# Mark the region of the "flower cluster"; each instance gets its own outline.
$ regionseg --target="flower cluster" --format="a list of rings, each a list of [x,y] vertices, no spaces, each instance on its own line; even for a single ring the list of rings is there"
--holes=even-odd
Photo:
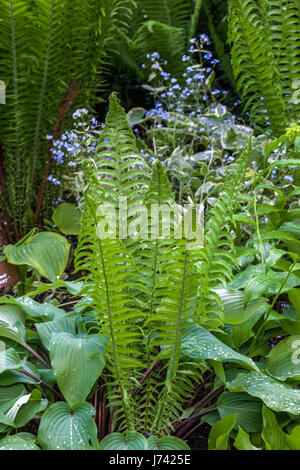
[[[58,165],[65,165],[69,167],[76,167],[80,162],[83,155],[95,153],[96,141],[96,137],[94,133],[99,123],[95,117],[88,120],[88,110],[85,108],[75,110],[72,116],[74,121],[74,125],[73,129],[64,132],[59,139],[53,141],[52,148],[51,148],[53,159]],[[48,180],[55,185],[60,185],[61,181],[56,177],[49,175]],[[46,139],[51,140],[54,138],[50,135],[46,135]]]
[[[191,39],[189,51],[182,56],[183,70],[182,74],[175,77],[169,72],[165,70],[167,63],[157,51],[147,55],[148,62],[142,65],[143,68],[148,67],[150,74],[149,80],[154,101],[154,106],[146,112],[146,118],[150,124],[148,131],[148,137],[155,139],[155,156],[159,157],[171,152],[179,145],[187,147],[189,155],[199,151],[199,146],[203,146],[204,140],[206,148],[210,150],[216,140],[220,141],[220,136],[224,133],[224,129],[229,128],[234,122],[235,116],[229,113],[224,105],[217,104],[227,92],[214,87],[214,66],[219,62],[208,49],[210,41],[207,35],[203,34],[196,38]],[[233,159],[232,155],[227,155],[228,163]],[[137,136],[140,130],[133,126]]]

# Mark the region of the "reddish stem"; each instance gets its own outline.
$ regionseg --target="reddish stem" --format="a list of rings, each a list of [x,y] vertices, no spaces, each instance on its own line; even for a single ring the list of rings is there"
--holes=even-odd
[[[146,372],[142,378],[139,382],[140,385],[142,385],[153,370],[158,364],[160,361],[161,360],[157,360]],[[131,395],[132,399],[140,389],[140,386],[137,386],[132,393]]]
[[[37,197],[36,208],[34,216],[34,223],[36,223],[40,212],[47,183],[47,179],[49,175],[53,154],[51,149],[52,149],[54,142],[59,136],[60,128],[64,118],[67,112],[74,101],[78,93],[77,88],[77,81],[74,81],[68,90],[61,105],[60,112],[55,126],[50,146],[46,168],[46,172],[44,177],[40,185]]]

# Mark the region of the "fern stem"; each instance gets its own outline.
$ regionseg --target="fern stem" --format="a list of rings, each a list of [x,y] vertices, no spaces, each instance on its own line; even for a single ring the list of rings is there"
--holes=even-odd
[[[154,435],[156,434],[160,435],[161,429],[165,424],[163,419],[165,414],[169,415],[170,411],[168,405],[168,398],[172,389],[173,383],[172,383],[178,369],[178,363],[180,354],[181,336],[181,325],[183,309],[184,297],[184,293],[186,285],[186,281],[188,257],[187,243],[185,243],[185,250],[183,268],[183,273],[180,294],[179,305],[176,320],[176,324],[175,339],[173,349],[171,356],[171,360],[168,367],[167,374],[163,391],[162,395],[159,400],[158,409],[152,426],[151,431]]]

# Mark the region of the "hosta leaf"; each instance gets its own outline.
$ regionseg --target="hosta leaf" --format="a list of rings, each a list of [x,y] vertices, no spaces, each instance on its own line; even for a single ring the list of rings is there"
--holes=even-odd
[[[0,411],[4,413],[6,413],[17,399],[24,395],[26,392],[25,387],[20,384],[16,384],[18,385],[14,385],[5,387],[0,387]]]
[[[11,369],[4,372],[0,375],[0,385],[5,387],[14,384],[18,383],[37,384],[37,381],[29,377],[18,370],[13,370]],[[23,370],[40,379],[40,375],[39,371],[34,364],[28,361],[24,361],[22,369]]]
[[[17,322],[14,324],[12,324],[0,322],[0,337],[10,339],[22,345],[25,344],[25,339],[26,331],[24,326],[21,322]]]
[[[264,406],[263,409],[263,420],[264,424],[262,433],[262,437],[265,443],[266,450],[289,450],[290,448],[287,442],[287,436],[279,426],[274,413]]]
[[[263,274],[261,275],[257,275],[252,277],[247,283],[244,290],[244,297],[246,305],[252,300],[262,296],[269,288],[275,289],[279,289],[281,283],[280,279],[276,278],[276,277],[269,274]]]
[[[70,406],[74,405],[85,400],[92,387],[104,368],[105,362],[105,349],[97,337],[90,336],[85,338],[81,338],[67,333],[57,333],[52,335],[50,343],[50,355],[52,367],[59,387]]]
[[[26,433],[22,433],[11,436],[8,436],[0,440],[0,450],[40,450],[38,446],[36,446],[33,442],[28,439],[26,439],[24,435]]]
[[[48,403],[46,399],[42,399],[39,390],[35,389],[33,392],[20,398],[6,414],[9,418],[13,420],[16,428],[21,428],[25,426],[35,415],[42,411],[44,411]]]
[[[237,416],[236,414],[226,416],[213,425],[210,432],[208,440],[208,450],[228,450],[228,446],[229,436],[235,424]]]
[[[260,398],[266,405],[266,406],[275,411],[282,411],[296,415],[300,415],[300,390],[294,389],[287,385],[279,382],[269,377],[262,373],[260,374],[253,372],[245,372],[238,374],[236,378],[227,384],[227,388],[231,391],[245,390],[250,395]]]
[[[12,420],[6,415],[0,411],[0,433],[3,433],[11,428],[15,427],[14,426],[14,421]]]
[[[245,393],[233,392],[224,392],[219,396],[217,403],[218,410],[222,418],[228,415],[237,414],[237,418],[235,427],[241,426],[246,432],[260,432],[262,428],[262,402],[257,398],[250,396]]]
[[[57,402],[50,406],[43,415],[40,424],[38,434],[38,440],[44,450],[91,450],[97,448],[98,443],[97,438],[97,428],[93,418],[95,410],[91,404],[87,403],[80,403],[72,408],[65,402]]]
[[[53,305],[49,303],[44,303],[42,304],[34,300],[30,297],[26,296],[14,298],[10,296],[0,298],[0,305],[1,302],[9,304],[9,306],[18,306],[25,315],[32,318],[39,318],[44,321],[51,320],[62,317],[66,316],[68,314],[64,310]]]
[[[0,350],[0,374],[5,371],[7,370],[14,369],[20,369],[24,364],[26,359],[22,360],[21,361],[18,355],[14,350],[15,349],[8,349],[1,352]]]
[[[252,445],[249,434],[240,427],[239,426],[239,430],[235,440],[234,445],[238,450],[259,450],[258,448]]]
[[[254,362],[249,358],[238,353],[220,341],[211,333],[198,325],[192,325],[187,331],[183,338],[181,348],[182,346],[182,354],[194,359],[210,359],[222,362],[232,362],[248,369],[258,370]]]
[[[54,222],[61,232],[66,235],[78,235],[80,231],[80,227],[81,213],[80,209],[76,206],[72,204],[68,203],[61,204],[55,209],[52,217]]]
[[[127,114],[130,126],[134,126],[133,125],[138,123],[144,119],[145,113],[145,109],[141,107],[135,107],[137,108],[132,108]]]
[[[23,311],[16,305],[1,305],[0,303],[0,322],[5,323],[12,324],[18,322],[24,323],[25,321],[25,317]]]
[[[20,246],[7,245],[4,251],[5,255],[10,263],[18,265],[28,265],[37,270],[41,276],[45,277],[53,282],[59,279],[63,273],[68,261],[70,245],[64,237],[56,233],[48,232],[43,232],[35,235],[26,242]]]
[[[148,445],[147,440],[142,434],[135,431],[128,431],[123,434],[118,432],[112,433],[106,436],[100,443],[100,450],[148,450]]]
[[[300,317],[300,289],[291,289],[289,292],[288,297],[289,295],[289,299],[292,303],[294,307],[297,312],[298,316],[299,319]],[[1,317],[1,312],[0,315]]]
[[[267,309],[269,308],[267,304],[263,304],[262,306],[258,308],[257,312],[255,313],[249,318],[244,322],[238,325],[232,327],[232,339],[234,344],[237,349],[250,338],[254,335],[252,330],[254,326],[258,321]],[[250,306],[252,302],[248,305]]]
[[[242,291],[237,290],[221,289],[216,290],[223,304],[223,310],[224,322],[227,324],[238,325],[244,322],[256,313],[261,305],[265,303],[265,299],[263,298],[256,299],[248,303],[247,307],[245,309],[244,302],[244,295]]]
[[[274,347],[270,353],[269,358],[267,369],[268,373],[278,380],[284,381],[288,379],[300,380],[300,335],[293,335],[281,341]]]
[[[42,342],[46,349],[49,349],[50,345],[51,336],[55,333],[59,333],[63,332],[68,333],[75,335],[76,331],[76,327],[75,318],[68,316],[61,318],[47,322],[40,323],[34,324],[38,332]],[[84,400],[79,400],[82,401]]]
[[[190,449],[188,445],[182,440],[174,436],[166,436],[160,439],[157,437],[153,436],[149,438],[148,439],[148,449],[151,450],[188,450]]]

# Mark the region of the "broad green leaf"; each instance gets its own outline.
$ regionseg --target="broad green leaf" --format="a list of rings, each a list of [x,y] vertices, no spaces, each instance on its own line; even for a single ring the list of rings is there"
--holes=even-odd
[[[231,391],[237,391],[244,390],[250,395],[260,398],[265,404],[269,408],[275,411],[282,411],[296,415],[300,415],[300,390],[292,388],[286,384],[281,383],[273,379],[262,373],[260,374],[253,372],[241,372],[231,382],[227,382],[227,388]]]
[[[274,413],[264,406],[263,409],[263,426],[262,437],[265,443],[266,450],[290,450],[290,446],[288,444],[287,440],[287,436],[282,430],[278,424]]]
[[[245,287],[244,292],[244,297],[246,306],[251,301],[260,297],[267,292],[267,290],[271,288],[274,289],[279,289],[281,284],[281,280],[276,277],[269,274],[263,274],[257,275],[249,279]]]
[[[21,361],[18,355],[15,351],[14,349],[8,349],[1,352],[0,350],[0,374],[7,370],[14,369],[21,369],[25,362],[25,359]]]
[[[25,388],[21,385],[14,385],[10,387],[0,387],[0,433],[4,433],[6,431],[10,428],[14,427],[14,421],[6,414],[9,410],[22,396],[26,394]]]
[[[148,450],[148,445],[147,440],[142,434],[135,431],[128,431],[123,434],[118,432],[112,433],[106,436],[100,443],[100,450]]]
[[[249,318],[255,314],[261,305],[265,303],[264,297],[250,301],[245,309],[244,302],[244,295],[242,291],[237,290],[221,289],[216,290],[223,304],[223,310],[224,322],[227,324],[238,325],[244,322]]]
[[[44,321],[51,320],[66,316],[68,314],[64,310],[53,305],[49,303],[40,303],[34,300],[30,297],[26,296],[14,298],[10,296],[0,298],[0,305],[2,301],[10,305],[14,305],[18,306],[25,315],[29,317],[34,319],[38,318]]]
[[[249,434],[240,427],[238,433],[234,442],[234,446],[239,450],[259,450],[258,448],[252,445]]]
[[[72,408],[65,402],[57,402],[50,406],[43,415],[40,424],[38,434],[38,440],[43,449],[48,450],[92,450],[98,447],[97,434],[97,428],[93,417],[96,411],[91,404],[85,402],[79,403]]]
[[[1,434],[13,428],[14,428],[14,421],[12,420],[6,415],[0,411],[0,432]]]
[[[289,295],[289,299],[292,303],[298,315],[298,320],[300,317],[300,289],[291,289],[289,292],[288,297]],[[0,311],[0,315],[1,317],[1,313]]]
[[[0,322],[4,323],[13,324],[17,322],[25,323],[25,317],[23,311],[16,305],[12,305],[0,304]]]
[[[40,450],[39,447],[34,444],[24,437],[25,432],[11,436],[8,436],[0,440],[0,450]]]
[[[288,434],[286,439],[288,444],[292,450],[300,450],[300,425],[299,425],[292,429],[292,431],[291,434]]]
[[[284,381],[288,379],[300,380],[300,335],[293,335],[281,341],[274,347],[270,353],[268,362],[267,371],[270,375],[279,380]]]
[[[228,450],[229,443],[228,442],[230,433],[234,427],[236,421],[237,415],[233,414],[234,415],[229,415],[224,417],[212,426],[209,436],[208,441],[208,450]]]
[[[73,295],[79,295],[84,285],[85,284],[81,281],[67,281],[59,280],[49,284],[47,283],[40,283],[38,287],[33,291],[29,292],[28,295],[33,296],[35,296],[51,290],[52,289],[56,289],[63,288]]]
[[[238,353],[220,341],[211,333],[204,328],[198,325],[194,325],[189,327],[182,340],[181,349],[182,347],[182,354],[193,359],[211,359],[216,361],[236,363],[242,367],[252,370],[258,370],[258,369],[254,362],[249,358]]]
[[[257,274],[264,274],[266,271],[266,265],[262,263],[260,263],[260,264],[248,266],[246,269],[238,273],[227,285],[228,288],[233,289],[243,289],[247,283],[251,278],[253,276]]]
[[[40,323],[36,323],[35,326],[38,332],[42,342],[46,349],[50,349],[50,342],[52,334],[57,333],[65,332],[74,335],[76,334],[76,325],[74,317],[67,316],[54,320],[47,322]],[[79,401],[84,401],[83,399]]]
[[[244,322],[238,325],[233,326],[232,331],[232,339],[234,344],[237,349],[250,338],[255,334],[252,330],[254,326],[262,316],[269,307],[267,304],[263,304],[262,306],[258,308],[257,312],[255,313],[249,318]]]
[[[245,393],[235,392],[224,392],[218,397],[217,406],[219,413],[222,418],[228,415],[237,414],[235,428],[241,427],[248,432],[260,432],[262,429],[262,402],[258,398],[250,396]]]
[[[9,369],[4,372],[0,375],[0,387],[5,387],[13,384],[20,383],[32,384],[36,385],[38,382],[30,377],[29,377],[18,370]],[[32,363],[28,361],[24,361],[22,369],[27,372],[39,379],[40,375],[39,371],[36,366]]]
[[[132,126],[135,124],[137,124],[143,120],[145,115],[145,109],[141,107],[134,107],[136,108],[132,108],[127,114],[130,126]]]
[[[57,333],[52,335],[50,343],[50,355],[52,367],[56,377],[57,383],[60,389],[70,406],[73,406],[79,402],[83,402],[86,398],[95,382],[100,375],[105,365],[105,350],[103,344],[100,343],[98,337],[91,336],[84,338],[77,337],[67,333]]]
[[[73,204],[67,203],[60,204],[55,210],[52,217],[54,222],[61,232],[66,235],[78,235],[80,231],[81,212],[79,208]]]
[[[41,394],[39,390],[35,389],[33,392],[23,396],[18,399],[6,414],[7,417],[13,420],[16,428],[21,428],[25,426],[35,415],[42,411],[44,411],[48,403],[46,399],[41,399]]]
[[[292,234],[299,239],[300,237],[300,226],[298,221],[293,221],[295,222],[285,222],[285,223],[281,225],[280,230],[287,232]]]
[[[18,385],[14,385],[5,387],[0,387],[0,411],[4,413],[6,413],[17,399],[24,395],[26,392],[25,387],[20,384],[16,384]]]
[[[25,344],[25,339],[26,331],[24,326],[22,322],[17,322],[13,324],[8,323],[4,323],[0,321],[0,337],[5,338],[11,339],[11,340],[23,345]]]
[[[68,262],[70,246],[65,237],[61,236],[60,234],[49,232],[43,232],[35,235],[27,242],[19,246],[8,245],[4,250],[4,253],[10,263],[18,265],[28,265],[37,270],[40,275],[53,282],[59,279],[62,275]]]
[[[188,450],[190,449],[188,445],[182,440],[174,436],[166,436],[160,439],[157,437],[153,436],[149,438],[148,439],[148,450]]]

